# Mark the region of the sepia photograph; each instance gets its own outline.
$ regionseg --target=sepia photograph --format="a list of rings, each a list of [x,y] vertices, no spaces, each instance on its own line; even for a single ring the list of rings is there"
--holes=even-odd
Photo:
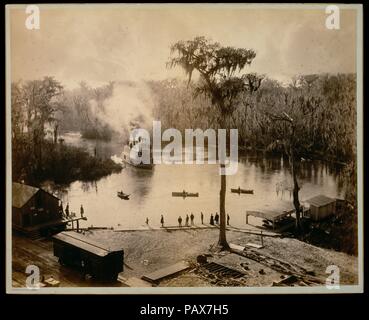
[[[362,5],[324,4],[72,4],[6,5],[6,284],[8,293],[31,294],[168,294],[361,293],[363,289],[363,23]]]

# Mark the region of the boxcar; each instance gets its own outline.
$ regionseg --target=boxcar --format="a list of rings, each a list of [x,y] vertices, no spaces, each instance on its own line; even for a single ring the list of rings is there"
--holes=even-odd
[[[90,274],[95,280],[112,281],[116,281],[119,273],[123,271],[124,254],[124,250],[112,250],[105,245],[97,242],[77,232],[61,232],[53,237],[54,256],[59,257],[59,263],[79,270],[85,275]]]

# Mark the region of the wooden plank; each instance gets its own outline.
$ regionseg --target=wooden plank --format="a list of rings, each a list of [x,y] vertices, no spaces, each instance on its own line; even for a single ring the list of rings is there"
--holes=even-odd
[[[44,281],[44,282],[46,286],[51,287],[59,287],[60,285],[60,281],[57,280],[52,277],[49,278]]]
[[[124,282],[127,286],[132,287],[152,287],[152,284],[142,279],[140,279],[136,277],[130,277]]]
[[[229,245],[231,249],[236,250],[242,251],[246,248],[245,247],[231,243]]]
[[[142,276],[141,279],[144,280],[155,283],[156,282],[167,277],[174,275],[189,268],[189,265],[185,262],[180,262],[162,269],[160,269],[154,272],[147,275]]]
[[[252,247],[258,249],[260,249],[264,247],[263,245],[252,243],[248,242],[250,243],[246,243],[246,246]]]
[[[226,229],[228,230],[251,234],[258,235],[273,237],[281,237],[281,235],[275,232],[269,231],[263,231],[266,230],[262,227],[256,226],[251,226],[255,229],[246,228],[248,229],[233,227],[229,227],[229,225]]]

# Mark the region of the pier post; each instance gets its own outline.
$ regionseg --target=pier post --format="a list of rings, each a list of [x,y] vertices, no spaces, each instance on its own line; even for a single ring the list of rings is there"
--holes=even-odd
[[[261,231],[261,245],[264,246],[263,243],[263,231]]]

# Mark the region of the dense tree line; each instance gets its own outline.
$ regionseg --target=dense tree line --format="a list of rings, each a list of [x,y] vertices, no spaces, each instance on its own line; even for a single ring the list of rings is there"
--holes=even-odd
[[[91,87],[85,82],[81,82],[78,87],[71,90],[64,90],[63,94],[60,98],[63,108],[63,112],[61,120],[61,130],[65,132],[68,131],[80,131],[83,138],[92,139],[100,139],[109,141],[113,137],[114,131],[106,121],[103,121],[101,115],[105,113],[105,102],[112,96],[114,87],[114,82],[110,82],[106,85],[98,87]]]
[[[109,159],[98,159],[89,155],[87,151],[64,145],[62,139],[58,139],[60,130],[73,128],[74,115],[73,108],[81,115],[77,120],[88,117],[88,111],[84,102],[88,101],[91,89],[82,84],[80,90],[87,91],[85,95],[79,94],[73,95],[69,92],[64,90],[62,85],[52,77],[45,77],[44,79],[13,83],[11,89],[11,103],[12,107],[11,122],[12,152],[12,177],[14,181],[22,181],[32,184],[38,184],[45,179],[51,179],[59,183],[66,183],[75,180],[94,180],[115,171],[120,170],[119,166]],[[95,89],[93,93],[98,105],[109,94],[108,87],[100,89]],[[83,121],[75,125],[84,125]]]
[[[301,151],[305,159],[320,159],[348,163],[356,157],[356,77],[352,74],[345,74],[331,75],[327,74],[302,76],[292,79],[291,84],[286,86],[279,82],[261,75],[251,74],[257,79],[261,80],[260,87],[255,91],[251,91],[241,94],[235,102],[235,109],[230,116],[230,127],[238,129],[240,148],[267,150],[271,148],[276,132],[282,130],[284,125],[273,119],[272,115],[282,116],[285,111],[298,120],[304,124],[300,127],[299,138],[304,146]],[[183,132],[185,128],[200,128],[205,130],[210,127],[217,128],[217,112],[211,108],[210,100],[202,96],[196,94],[195,84],[173,79],[160,81],[150,82],[150,86],[155,94],[156,101],[153,113],[154,117],[161,120],[163,128],[174,127]]]

